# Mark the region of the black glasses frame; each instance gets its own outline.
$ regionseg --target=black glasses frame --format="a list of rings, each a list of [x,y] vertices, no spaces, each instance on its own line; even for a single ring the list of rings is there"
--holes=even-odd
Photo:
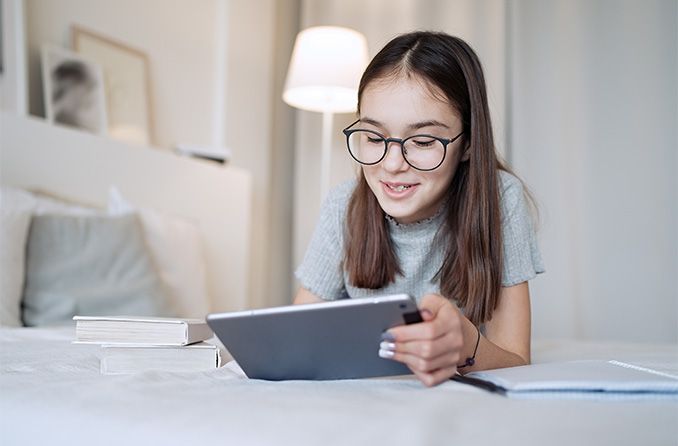
[[[360,121],[360,119],[358,119],[341,131],[346,137],[346,142],[349,153],[354,160],[360,164],[365,165],[375,165],[379,163],[384,159],[388,152],[388,145],[393,142],[400,145],[402,155],[407,164],[413,168],[420,171],[431,171],[437,169],[445,161],[447,150],[447,146],[457,140],[465,131],[460,132],[457,136],[450,139],[438,137],[426,134],[421,134],[413,135],[403,139],[399,138],[387,138],[383,135],[373,130],[359,129],[349,129]],[[435,139],[443,144],[444,151],[443,156],[439,164],[432,168],[426,169],[419,168],[410,163],[406,155],[406,151],[404,146],[406,141],[419,137],[425,137]],[[366,163],[359,160],[352,153],[349,142],[350,135],[358,131],[371,133],[381,138],[384,142],[384,152],[380,159],[372,163]]]

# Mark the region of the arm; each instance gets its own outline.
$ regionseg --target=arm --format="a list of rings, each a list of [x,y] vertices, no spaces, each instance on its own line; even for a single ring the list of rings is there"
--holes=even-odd
[[[298,291],[293,301],[293,305],[300,304],[319,303],[325,301],[303,287],[301,287]]]
[[[424,322],[407,326],[396,327],[388,331],[393,337],[391,344],[394,353],[385,355],[408,365],[421,381],[428,386],[436,385],[448,379],[457,372],[457,366],[473,355],[478,334],[477,330],[470,321],[459,312],[451,303],[441,296],[433,294],[424,296],[420,306]],[[528,364],[530,359],[530,307],[528,286],[526,282],[515,286],[503,288],[500,295],[499,304],[493,315],[492,320],[486,323],[486,336],[481,335],[474,366],[462,368],[463,374],[472,371],[515,366]]]

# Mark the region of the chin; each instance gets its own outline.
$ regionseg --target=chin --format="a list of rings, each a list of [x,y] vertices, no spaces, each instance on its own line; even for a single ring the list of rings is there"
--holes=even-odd
[[[413,216],[414,213],[407,207],[391,204],[388,199],[383,199],[380,201],[380,205],[384,212],[398,221],[405,220],[409,221]]]

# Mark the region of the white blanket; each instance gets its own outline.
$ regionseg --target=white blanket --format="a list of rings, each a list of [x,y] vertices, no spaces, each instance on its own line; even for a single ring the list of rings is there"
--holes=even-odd
[[[175,373],[151,372],[125,376],[106,376],[99,373],[99,346],[72,344],[73,329],[0,329],[0,437],[3,445],[23,444],[135,444],[190,445],[202,443],[238,445],[386,445],[573,444],[674,444],[678,438],[677,402],[526,401],[514,400],[452,382],[428,389],[412,378],[355,380],[319,382],[307,381],[269,382],[245,379],[226,367],[205,373]],[[611,346],[553,342],[541,344],[534,353],[536,361],[561,359],[592,358],[664,362],[678,359],[675,346],[656,346],[621,345]],[[610,348],[617,348],[618,356],[611,357]]]

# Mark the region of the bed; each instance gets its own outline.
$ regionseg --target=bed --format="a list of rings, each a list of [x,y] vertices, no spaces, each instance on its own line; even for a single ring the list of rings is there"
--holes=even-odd
[[[210,371],[193,373],[147,372],[121,376],[102,375],[99,371],[100,347],[75,344],[73,325],[54,327],[0,327],[0,441],[5,445],[56,444],[150,444],[175,445],[218,443],[245,445],[321,445],[564,444],[678,444],[678,401],[542,400],[514,400],[452,381],[428,390],[412,377],[318,382],[306,381],[270,382],[245,379],[231,364]],[[47,191],[79,203],[105,207],[111,184],[134,205],[177,215],[196,221],[205,247],[207,289],[210,311],[239,310],[251,306],[247,299],[250,183],[247,173],[137,147],[129,147],[95,136],[50,126],[38,120],[0,113],[0,180],[3,185]],[[575,359],[615,359],[676,373],[678,369],[678,349],[675,345],[599,344],[570,341],[540,341],[533,346],[533,363]]]
[[[514,400],[452,382],[428,389],[409,377],[319,382],[306,381],[270,382],[245,379],[228,367],[197,373],[148,372],[126,376],[108,376],[99,374],[98,346],[71,344],[73,329],[68,327],[60,329],[20,328],[0,330],[0,435],[3,444],[140,444],[177,445],[218,443],[240,445],[435,445],[474,444],[537,445],[604,444],[627,445],[674,445],[678,439],[678,403],[674,401],[620,401]],[[534,362],[576,358],[609,358],[667,368],[678,364],[678,350],[675,346],[619,344],[595,344],[579,342],[550,341],[535,344]]]

